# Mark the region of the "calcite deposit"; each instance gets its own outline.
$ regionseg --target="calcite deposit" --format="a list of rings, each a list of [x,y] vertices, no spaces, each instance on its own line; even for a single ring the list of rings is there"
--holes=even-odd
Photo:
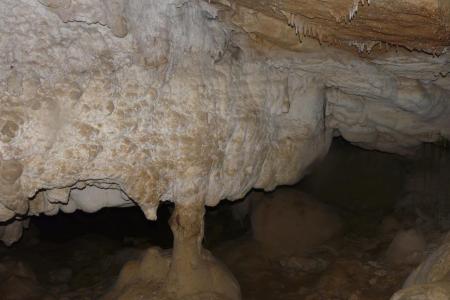
[[[272,191],[276,186],[295,183],[306,173],[311,165],[326,154],[333,136],[340,136],[364,148],[407,154],[423,142],[441,142],[450,139],[450,81],[447,75],[449,68],[449,4],[442,0],[373,1],[343,0],[339,1],[285,0],[280,1],[82,0],[2,0],[0,6],[0,219],[0,238],[8,245],[19,239],[27,216],[81,210],[92,212],[107,206],[140,205],[148,219],[155,219],[157,206],[162,201],[172,201],[180,205],[204,204],[214,206],[222,199],[239,200],[253,187]]]
[[[432,253],[429,256],[422,264],[418,266],[412,274],[408,278],[404,284],[403,289],[394,294],[391,300],[411,300],[415,299],[432,300],[448,299],[450,292],[450,283],[449,279],[450,265],[449,261],[450,257],[450,240],[448,234],[441,246]]]
[[[260,243],[262,248],[271,256],[289,256],[307,253],[335,237],[338,236],[343,227],[340,218],[329,208],[304,193],[293,190],[285,190],[281,189],[271,197],[265,197],[261,194],[255,207],[252,212],[251,219],[254,239]]]
[[[273,24],[275,20],[287,22],[293,27],[301,38],[310,37],[318,39],[322,42],[341,47],[349,46],[354,47],[361,51],[369,51],[399,46],[414,50],[421,50],[430,53],[445,51],[450,39],[448,28],[450,19],[449,14],[450,3],[445,0],[410,0],[400,1],[378,0],[324,0],[320,1],[310,0],[285,0],[275,1],[253,0],[217,0],[226,5],[235,5],[236,9],[243,15],[249,9],[255,12],[240,20],[249,26],[258,22],[265,23],[268,18]],[[280,35],[277,30],[270,32],[269,27],[253,26],[260,35],[270,36],[279,41],[288,41],[287,35]]]
[[[445,53],[438,57],[402,49],[365,57],[350,51],[319,44],[314,40],[298,42],[295,52],[269,38],[263,40],[241,23],[251,21],[263,31],[271,21],[275,29],[281,26],[280,21],[262,10],[255,3],[254,9],[233,2],[226,5],[201,1],[57,1],[10,0],[1,2],[1,70],[0,159],[1,221],[13,223],[10,219],[22,220],[24,216],[78,209],[93,211],[103,206],[139,204],[150,220],[155,218],[159,201],[186,203],[200,201],[212,206],[222,199],[239,199],[253,187],[273,190],[277,185],[294,183],[302,177],[312,163],[326,153],[333,135],[341,135],[349,141],[367,148],[406,153],[422,142],[433,142],[448,138],[450,129],[449,82],[445,76],[448,69],[448,57]],[[101,191],[114,190],[107,201],[90,199],[95,187]],[[364,9],[380,9],[381,4],[365,2]],[[295,36],[295,31],[286,20],[283,29]],[[345,23],[357,32],[362,25]],[[441,46],[448,42],[443,36]]]
[[[165,300],[189,299],[208,300],[235,300],[242,299],[238,283],[224,265],[219,262],[206,250],[202,248],[203,230],[203,219],[204,207],[202,203],[196,203],[191,206],[177,205],[169,223],[174,233],[174,248],[172,252],[164,251],[158,248],[150,248],[139,261],[131,261],[125,265],[113,290],[105,296],[104,300],[160,299]]]

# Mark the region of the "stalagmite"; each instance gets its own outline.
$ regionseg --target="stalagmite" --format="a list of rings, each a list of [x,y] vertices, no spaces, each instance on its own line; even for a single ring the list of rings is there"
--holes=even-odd
[[[182,204],[177,204],[170,220],[170,224],[174,237],[173,251],[169,252],[154,248],[149,249],[140,261],[132,261],[125,265],[113,290],[103,300],[114,299],[132,300],[137,299],[166,299],[170,300],[185,299],[208,300],[241,300],[239,285],[227,268],[213,257],[211,253],[202,247],[204,220],[203,222],[204,206],[200,200],[198,203],[186,205]]]
[[[201,204],[187,205],[176,205],[175,210],[171,218],[170,223],[174,236],[174,246],[169,274],[167,284],[169,292],[176,299],[222,299],[237,300],[241,298],[238,284],[226,267],[216,260],[207,250],[203,249],[202,244],[204,227],[203,222],[204,208]]]

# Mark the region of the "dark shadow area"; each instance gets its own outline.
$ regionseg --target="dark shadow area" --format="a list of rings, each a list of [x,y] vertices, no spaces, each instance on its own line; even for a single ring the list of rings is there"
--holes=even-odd
[[[405,184],[408,170],[412,161],[398,155],[374,151],[365,150],[352,145],[341,138],[336,138],[333,143],[328,155],[314,167],[312,173],[307,176],[295,187],[305,192],[322,202],[328,204],[337,209],[346,220],[346,224],[349,230],[372,233],[376,230],[375,226],[387,215],[394,212],[397,204],[405,193]]]
[[[71,214],[59,213],[54,216],[40,216],[31,218],[31,224],[39,233],[40,240],[56,243],[63,243],[68,242],[73,239],[79,238],[85,235],[96,235],[116,241],[125,243],[135,240],[144,240],[151,245],[155,245],[165,248],[171,248],[173,237],[168,223],[173,205],[167,204],[161,204],[157,211],[158,217],[157,221],[148,221],[139,207],[117,208],[105,208],[95,213],[85,213],[81,211],[77,211]]]

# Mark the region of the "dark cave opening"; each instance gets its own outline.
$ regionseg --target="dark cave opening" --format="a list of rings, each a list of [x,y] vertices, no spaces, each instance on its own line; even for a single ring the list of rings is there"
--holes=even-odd
[[[158,209],[158,221],[148,221],[138,206],[123,208],[105,208],[95,213],[87,213],[80,211],[71,214],[59,213],[54,216],[40,216],[31,218],[31,224],[39,233],[39,239],[46,241],[57,243],[64,243],[74,239],[79,238],[87,234],[101,236],[108,239],[121,242],[125,245],[129,243],[133,244],[133,241],[145,240],[148,244],[157,245],[163,248],[170,248],[172,245],[172,234],[168,223],[173,205],[164,202]]]

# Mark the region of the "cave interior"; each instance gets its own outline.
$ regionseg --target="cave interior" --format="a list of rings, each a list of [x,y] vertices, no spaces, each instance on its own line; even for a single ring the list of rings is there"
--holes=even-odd
[[[0,299],[9,300],[442,300],[450,299],[450,75],[450,0],[1,0],[0,5]]]

